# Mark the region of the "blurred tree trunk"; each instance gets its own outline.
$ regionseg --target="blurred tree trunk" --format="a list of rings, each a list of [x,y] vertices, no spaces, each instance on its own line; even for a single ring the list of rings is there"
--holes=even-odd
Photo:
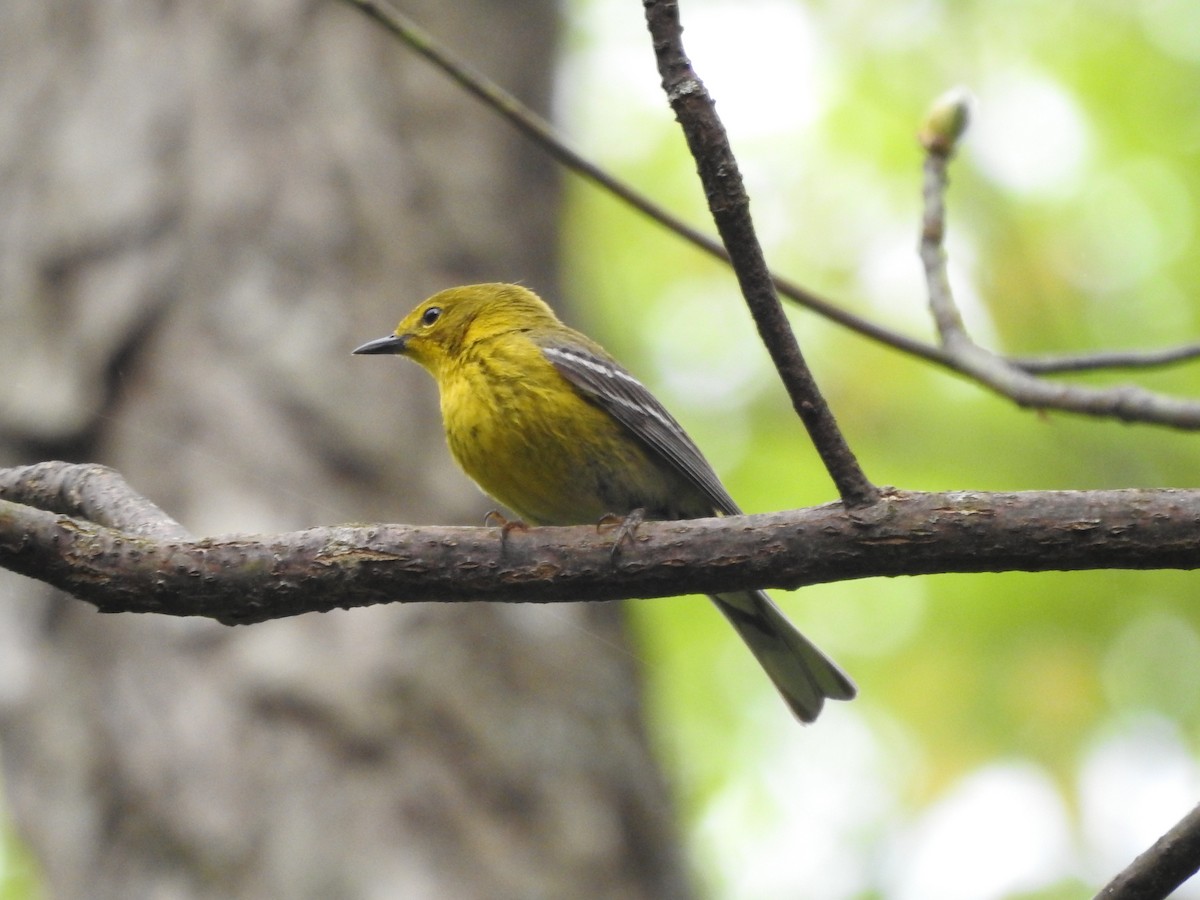
[[[279,530],[342,521],[477,522],[487,506],[447,461],[431,382],[414,366],[349,356],[356,343],[386,333],[410,306],[438,288],[474,280],[522,280],[554,296],[557,188],[551,165],[356,13],[333,0],[249,0],[239,3],[177,3],[170,0],[7,0],[0,11],[0,465],[56,458],[107,462],[196,533]],[[615,608],[439,607],[377,608],[229,629],[204,621],[97,615],[89,607],[0,572],[0,736],[9,809],[57,898],[456,898],[670,897],[686,895],[665,788],[645,746],[636,671]],[[553,3],[422,2],[407,8],[492,75],[543,108],[549,92],[555,35]]]

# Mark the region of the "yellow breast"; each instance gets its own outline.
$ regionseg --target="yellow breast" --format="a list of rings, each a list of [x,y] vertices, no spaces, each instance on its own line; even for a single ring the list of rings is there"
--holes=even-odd
[[[582,524],[595,522],[610,513],[621,515],[639,507],[654,506],[665,488],[659,466],[621,424],[579,394],[542,355],[533,342],[509,342],[509,346],[463,355],[441,380],[442,413],[449,447],[458,464],[486,493],[530,524]]]

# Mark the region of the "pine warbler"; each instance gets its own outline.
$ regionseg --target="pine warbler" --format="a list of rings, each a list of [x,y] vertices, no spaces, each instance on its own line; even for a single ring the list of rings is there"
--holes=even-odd
[[[681,519],[741,513],[695,444],[653,395],[594,341],[564,325],[540,298],[520,285],[480,284],[444,290],[421,303],[401,321],[393,334],[361,345],[354,354],[403,354],[426,368],[437,382],[446,437],[453,457],[482,490],[531,525],[578,525],[639,511],[649,519]],[[814,721],[826,699],[850,700],[857,688],[833,662],[796,630],[764,592],[746,591],[710,597],[748,646],[796,716],[803,722]]]

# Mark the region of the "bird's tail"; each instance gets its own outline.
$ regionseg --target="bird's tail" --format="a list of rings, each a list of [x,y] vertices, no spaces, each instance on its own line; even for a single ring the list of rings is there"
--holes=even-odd
[[[714,595],[710,597],[745,642],[798,719],[805,723],[812,723],[821,711],[826,698],[836,700],[852,700],[858,691],[848,676],[794,627],[770,598],[762,590]]]

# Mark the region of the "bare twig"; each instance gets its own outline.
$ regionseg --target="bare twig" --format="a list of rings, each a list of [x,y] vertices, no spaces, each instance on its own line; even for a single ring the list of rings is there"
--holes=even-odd
[[[944,192],[948,155],[929,151],[924,162],[925,175],[923,193],[924,205],[920,254],[926,273],[930,310],[943,347],[952,353],[970,342],[963,321],[955,304],[946,269],[946,256],[944,248],[945,215]]]
[[[956,306],[946,271],[944,198],[948,182],[947,170],[952,148],[927,147],[923,193],[924,204],[920,253],[925,271],[930,308],[951,367],[1017,402],[1018,406],[1065,411],[1106,418],[1170,425],[1182,429],[1200,429],[1200,403],[1153,392],[1130,384],[1102,388],[1048,381],[1036,377],[1028,370],[979,346],[967,334]],[[1057,371],[1093,369],[1099,365],[1086,366],[1083,358],[1074,358],[1072,366],[1059,361]],[[1170,362],[1190,358],[1176,349]],[[1040,365],[1043,372],[1055,370],[1053,361]],[[1035,370],[1038,362],[1029,361]]]
[[[1096,896],[1096,900],[1161,900],[1168,897],[1182,884],[1200,870],[1200,806],[1197,806],[1118,875]]]
[[[1009,357],[1008,361],[1014,366],[1029,374],[1040,375],[1119,369],[1135,369],[1163,367],[1193,360],[1200,357],[1200,344],[1193,343],[1177,347],[1142,351],[1098,351],[1093,353],[1069,355],[1065,354],[1034,357]]]
[[[466,64],[408,16],[379,0],[344,0],[357,7],[532,140],[550,156],[569,170],[594,183],[632,207],[704,251],[726,262],[728,257],[720,243],[704,234],[587,159],[570,147],[548,122],[510,93]]]
[[[717,228],[730,255],[732,267],[763,340],[792,401],[845,504],[851,508],[868,506],[878,499],[878,491],[866,477],[845,440],[808,367],[781,306],[750,216],[749,201],[728,138],[711,98],[684,52],[677,3],[658,0],[643,0],[664,91],[686,136]]]

